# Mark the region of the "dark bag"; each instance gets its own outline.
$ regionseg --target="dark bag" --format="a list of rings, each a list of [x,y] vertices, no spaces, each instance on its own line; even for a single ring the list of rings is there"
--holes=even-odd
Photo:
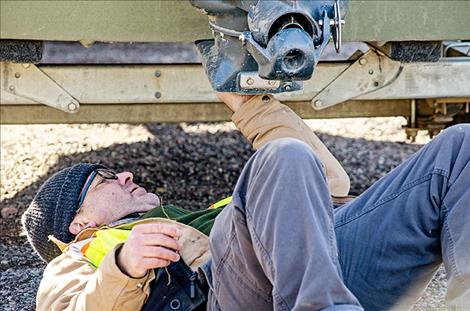
[[[167,270],[170,275],[170,281],[166,270],[161,268],[154,270],[156,277],[150,284],[150,295],[141,310],[144,311],[199,311],[206,310],[207,296],[207,290],[203,284],[204,279],[200,279],[199,273],[193,271],[185,264],[183,260],[179,261],[168,266]]]

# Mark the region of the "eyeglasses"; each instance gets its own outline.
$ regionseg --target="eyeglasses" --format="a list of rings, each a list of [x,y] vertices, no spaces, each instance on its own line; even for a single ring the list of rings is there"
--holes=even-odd
[[[118,178],[117,174],[113,171],[109,169],[105,168],[101,168],[95,170],[91,173],[80,194],[78,202],[78,207],[76,211],[77,214],[80,210],[88,190],[96,176],[98,175],[104,179],[107,180],[117,180]]]

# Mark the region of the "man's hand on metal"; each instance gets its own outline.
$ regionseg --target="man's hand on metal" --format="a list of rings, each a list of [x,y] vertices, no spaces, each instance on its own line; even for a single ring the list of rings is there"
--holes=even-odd
[[[230,109],[234,112],[236,112],[242,105],[253,97],[253,95],[243,95],[235,93],[225,92],[226,93],[220,92],[218,93],[217,94],[218,98],[225,103],[228,107]]]

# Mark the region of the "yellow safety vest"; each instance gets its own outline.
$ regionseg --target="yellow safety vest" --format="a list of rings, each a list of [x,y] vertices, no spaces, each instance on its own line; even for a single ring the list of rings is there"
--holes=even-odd
[[[106,229],[100,230],[95,233],[96,237],[95,237],[88,243],[84,245],[81,249],[82,254],[91,262],[93,266],[98,267],[107,253],[114,247],[118,244],[127,241],[131,231],[131,230],[110,228]]]
[[[126,242],[130,234],[130,229],[124,229],[109,228],[100,230],[95,233],[95,237],[88,243],[81,247],[81,253],[90,261],[93,266],[98,267],[108,252],[118,244]],[[232,196],[226,198],[211,205],[208,209],[216,209],[228,205],[232,200]]]

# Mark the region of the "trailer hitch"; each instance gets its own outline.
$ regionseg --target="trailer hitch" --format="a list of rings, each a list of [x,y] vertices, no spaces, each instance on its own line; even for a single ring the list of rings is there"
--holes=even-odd
[[[213,88],[221,92],[235,92],[247,94],[272,93],[280,93],[301,90],[303,86],[301,81],[310,79],[322,52],[332,36],[338,53],[341,45],[341,29],[348,3],[340,0],[303,0],[263,1],[259,0],[243,1],[224,1],[190,0],[191,4],[209,16],[209,24],[215,39],[201,40],[196,43],[201,54],[203,65]]]

